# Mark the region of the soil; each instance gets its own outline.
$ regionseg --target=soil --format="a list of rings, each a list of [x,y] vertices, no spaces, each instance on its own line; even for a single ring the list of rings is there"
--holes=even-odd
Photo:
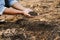
[[[19,0],[20,3],[24,6],[28,8],[30,8],[34,10],[34,12],[31,12],[34,14],[30,14],[36,17],[32,18],[28,18],[22,15],[13,15],[15,16],[11,15],[3,15],[3,17],[2,18],[7,21],[0,23],[0,40],[60,40],[60,0],[28,0],[30,1],[26,0],[20,0],[22,1]],[[0,17],[0,19],[1,19],[1,18]],[[10,19],[9,20],[9,18],[10,18]]]

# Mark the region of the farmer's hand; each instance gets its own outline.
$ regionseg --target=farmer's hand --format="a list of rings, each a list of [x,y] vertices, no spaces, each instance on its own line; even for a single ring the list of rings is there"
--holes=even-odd
[[[35,17],[33,16],[32,16],[28,13],[32,11],[34,11],[28,8],[27,8],[23,10],[25,16],[30,17]]]

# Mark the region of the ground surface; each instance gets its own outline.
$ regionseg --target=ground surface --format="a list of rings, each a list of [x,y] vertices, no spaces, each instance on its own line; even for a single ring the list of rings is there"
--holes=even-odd
[[[9,22],[0,23],[0,33],[1,37],[0,35],[0,40],[60,40],[60,0],[23,0],[19,1],[23,6],[28,7],[32,9],[40,15],[33,18],[29,18],[19,15],[13,15],[15,16],[11,15],[3,15],[3,18],[1,15],[0,19],[4,19]],[[15,22],[12,22],[13,21]]]

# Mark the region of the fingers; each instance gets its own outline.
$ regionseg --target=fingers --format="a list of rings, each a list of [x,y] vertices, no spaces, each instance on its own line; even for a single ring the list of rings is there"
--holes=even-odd
[[[24,12],[23,15],[30,18],[35,17],[33,16],[28,13],[34,11],[29,8],[27,8],[22,11]]]
[[[25,14],[24,12],[24,14],[26,17],[33,18],[34,16],[29,15],[31,14]]]
[[[26,17],[31,18],[33,18],[35,16],[31,16],[27,15]]]
[[[33,16],[27,16],[25,17],[31,18],[35,17]]]

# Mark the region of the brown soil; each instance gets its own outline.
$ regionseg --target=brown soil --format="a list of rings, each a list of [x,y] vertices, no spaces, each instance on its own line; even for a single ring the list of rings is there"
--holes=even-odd
[[[9,19],[9,17],[7,17],[7,15],[5,15],[5,16],[3,15],[4,16],[3,19],[5,19],[7,22],[0,23],[0,40],[60,40],[60,0],[29,0],[29,1],[28,0],[21,0],[21,1],[19,1],[23,6],[28,7],[34,10],[36,12],[35,14],[34,13],[30,15],[34,15],[35,17],[34,18],[27,18],[28,17],[22,16],[22,15],[14,15],[14,17],[12,17],[13,15],[11,15],[11,18]],[[14,21],[14,22],[11,22],[11,21]],[[38,13],[36,14],[36,13]],[[38,14],[38,15],[37,15]]]

